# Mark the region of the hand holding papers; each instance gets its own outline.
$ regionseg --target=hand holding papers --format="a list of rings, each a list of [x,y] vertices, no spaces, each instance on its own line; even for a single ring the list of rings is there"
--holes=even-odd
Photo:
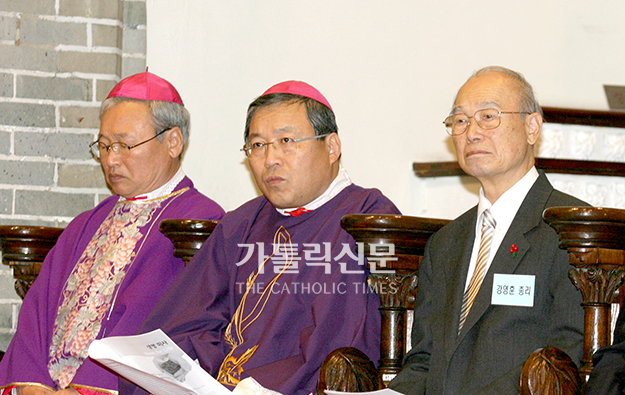
[[[159,329],[142,335],[104,338],[93,342],[89,348],[89,356],[155,395],[175,395],[179,394],[200,395],[232,395],[231,391],[218,382],[195,362],[174,343],[165,333]]]

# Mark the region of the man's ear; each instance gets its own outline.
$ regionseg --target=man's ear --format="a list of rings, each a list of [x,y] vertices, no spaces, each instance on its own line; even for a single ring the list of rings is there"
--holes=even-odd
[[[534,146],[538,140],[542,127],[543,120],[541,115],[538,113],[532,113],[525,116],[525,124],[527,139],[528,144]]]
[[[331,133],[325,138],[325,142],[328,149],[329,154],[331,163],[335,163],[340,159],[341,153],[341,142],[339,137],[337,133]]]
[[[177,126],[169,130],[165,135],[165,141],[168,145],[169,154],[171,158],[178,158],[183,151],[184,147],[184,140],[181,129]]]

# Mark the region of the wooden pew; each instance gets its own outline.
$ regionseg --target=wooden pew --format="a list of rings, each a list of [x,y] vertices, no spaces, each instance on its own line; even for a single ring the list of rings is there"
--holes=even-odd
[[[173,242],[174,246],[174,256],[184,259],[186,265],[200,248],[204,242],[212,232],[218,223],[218,221],[208,220],[176,219],[168,219],[160,222],[159,226],[159,230]]]
[[[15,281],[14,287],[17,294],[23,299],[39,273],[43,260],[62,232],[63,228],[35,226],[0,226],[0,250],[2,254],[2,263],[12,268]],[[2,358],[5,351],[0,351],[0,361]]]
[[[2,263],[9,266],[13,269],[13,275],[15,279],[15,292],[23,299],[39,272],[46,255],[54,245],[64,228],[33,226],[0,226],[0,249],[2,252]]]
[[[543,219],[556,230],[560,239],[560,248],[568,250],[571,268],[569,272],[570,279],[582,295],[584,314],[584,343],[582,365],[578,370],[581,381],[580,387],[585,383],[592,369],[592,355],[600,348],[610,345],[612,340],[610,323],[618,317],[611,314],[612,304],[616,303],[622,307],[622,300],[625,295],[623,284],[625,277],[625,210],[593,207],[561,207],[544,210]],[[572,370],[556,368],[560,355],[546,358],[547,363],[542,366],[527,366],[527,370],[536,369],[539,375],[552,378],[541,386],[531,387],[528,377],[521,375],[521,395],[539,395],[551,393],[546,391],[545,387],[565,389],[569,387],[569,392],[557,392],[557,394],[578,394],[569,386]],[[563,375],[555,371],[569,371]],[[531,365],[529,360],[525,365]]]
[[[46,255],[54,245],[64,228],[36,226],[23,226],[13,225],[11,226],[0,226],[0,251],[2,251],[2,263],[12,268],[15,280],[15,289],[18,295],[23,299],[39,272]],[[159,226],[161,232],[171,239],[175,246],[174,255],[181,258],[187,263],[214,229],[218,221],[180,219],[162,220]]]
[[[407,313],[413,309],[418,280],[417,274],[421,263],[426,243],[430,236],[450,221],[446,220],[397,215],[376,215],[359,214],[344,216],[340,225],[359,243],[364,243],[365,254],[370,264],[375,262],[375,268],[380,271],[393,271],[394,273],[377,274],[373,272],[369,277],[370,287],[379,294],[381,304],[380,308],[382,332],[380,355],[378,370],[384,383],[388,383],[401,369],[402,360],[406,350],[407,320]],[[388,245],[393,244],[395,261],[391,261],[382,266],[378,256],[373,255],[370,245]]]
[[[611,344],[611,323],[618,318],[611,314],[614,302],[622,307],[622,300],[625,295],[623,284],[625,276],[625,210],[593,207],[560,207],[546,209],[542,218],[557,231],[560,239],[559,247],[568,251],[571,265],[569,276],[572,282],[581,293],[583,302],[580,307],[584,309],[584,343],[581,367],[571,366],[570,358],[560,350],[554,348],[537,350],[526,362],[520,380],[520,395],[574,395],[579,394],[592,369],[592,356],[598,349]]]
[[[340,225],[355,238],[357,243],[363,243],[367,246],[393,244],[395,261],[387,262],[384,267],[369,247],[364,249],[368,262],[373,263],[376,270],[393,271],[385,274],[371,273],[368,280],[371,286],[380,296],[381,330],[380,361],[376,372],[372,372],[368,366],[372,362],[360,357],[349,359],[350,355],[357,355],[357,350],[350,348],[339,349],[328,356],[321,368],[317,390],[317,395],[323,395],[325,389],[350,392],[370,391],[384,388],[401,369],[403,357],[410,347],[408,343],[412,312],[418,283],[418,274],[427,241],[432,235],[451,220],[395,215],[373,215],[360,214],[344,216]],[[337,351],[342,358],[335,358]],[[392,293],[387,290],[397,290]]]
[[[546,222],[556,230],[560,238],[560,248],[568,250],[571,268],[569,272],[570,279],[582,295],[583,300],[582,305],[585,315],[583,364],[580,368],[580,372],[586,379],[592,368],[592,355],[600,348],[611,344],[611,320],[617,318],[610,315],[612,304],[618,302],[618,292],[625,280],[625,210],[593,207],[551,208],[546,210],[543,215]]]
[[[571,282],[582,292],[585,323],[583,366],[577,371],[571,360],[559,350],[551,348],[537,350],[528,360],[520,378],[521,395],[558,394],[577,394],[581,385],[592,369],[592,354],[598,349],[610,344],[610,321],[611,306],[617,299],[625,277],[625,210],[584,207],[580,208],[551,208],[545,211],[544,218],[560,235],[560,248],[567,249],[572,267],[570,273]],[[426,242],[433,233],[450,221],[445,220],[394,215],[350,215],[343,218],[341,226],[366,247],[373,245],[393,245],[395,261],[382,260],[368,248],[364,248],[365,253],[377,270],[392,270],[394,273],[370,274],[370,286],[377,291],[394,289],[398,292],[380,292],[382,324],[381,359],[374,380],[389,382],[401,368],[401,361],[406,350],[407,313],[412,307],[418,281],[418,272]],[[18,266],[19,273],[32,271],[41,262],[63,229],[55,228],[18,227],[0,227],[0,246],[3,252],[3,263]],[[188,262],[214,229],[217,221],[185,220],[172,220],[161,221],[160,230],[174,242],[174,254]],[[341,382],[343,371],[324,365],[323,384],[332,383],[324,388],[354,392],[353,383]],[[352,355],[358,361],[359,355],[352,350],[341,350],[341,356]],[[20,278],[16,283],[16,288],[23,289],[23,284],[30,284],[27,279]],[[364,371],[371,375],[370,362],[361,361]]]

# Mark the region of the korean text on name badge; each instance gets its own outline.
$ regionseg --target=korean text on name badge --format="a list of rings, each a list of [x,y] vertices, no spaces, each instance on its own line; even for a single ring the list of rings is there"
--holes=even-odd
[[[534,303],[535,279],[534,275],[496,274],[495,272],[494,277],[491,304],[496,305],[518,306],[529,307],[533,307]]]

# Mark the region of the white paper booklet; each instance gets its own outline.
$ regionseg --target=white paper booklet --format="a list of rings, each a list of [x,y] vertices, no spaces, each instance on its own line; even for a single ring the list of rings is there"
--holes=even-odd
[[[220,383],[204,370],[181,349],[161,330],[156,330],[142,335],[111,337],[93,341],[89,348],[89,356],[129,380],[155,395],[232,395],[232,392]]]

